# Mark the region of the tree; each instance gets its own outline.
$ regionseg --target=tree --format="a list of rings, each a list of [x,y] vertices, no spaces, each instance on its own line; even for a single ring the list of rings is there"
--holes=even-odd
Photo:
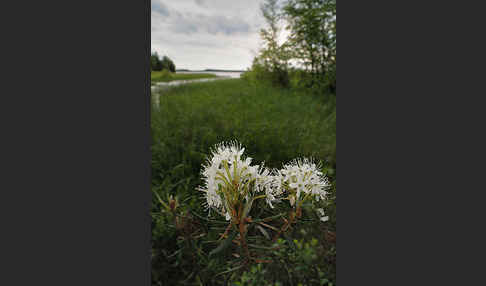
[[[158,52],[155,52],[151,54],[151,69],[157,71],[163,70],[162,69],[162,64],[157,53]]]
[[[162,60],[160,60],[159,55],[155,52],[151,54],[151,69],[156,71],[167,70],[171,72],[175,73],[175,71],[176,67],[174,63],[169,57],[165,56],[163,56]]]
[[[282,6],[278,6],[279,0],[265,0],[261,6],[261,10],[267,25],[260,32],[263,45],[253,63],[251,70],[245,74],[244,78],[260,81],[270,81],[282,86],[289,86],[289,70],[293,75],[293,81],[302,83],[320,93],[325,91],[336,94],[336,0],[281,0]],[[286,22],[285,28],[289,33],[288,38],[280,45],[279,38],[282,22]],[[290,62],[304,68],[294,72]]]
[[[162,69],[166,69],[172,72],[175,72],[175,65],[172,60],[168,57],[167,56],[163,56],[161,63],[162,67]]]
[[[289,44],[294,52],[294,57],[301,62],[311,75],[311,85],[323,85],[335,92],[336,82],[336,0],[288,0],[283,10],[283,12],[288,23],[287,27],[290,31]]]
[[[262,13],[268,27],[261,29],[260,34],[264,45],[258,56],[254,61],[254,67],[258,66],[262,70],[268,72],[272,82],[275,84],[283,86],[288,86],[289,84],[288,72],[290,55],[288,48],[287,43],[279,44],[278,40],[281,31],[280,24],[281,14],[280,16],[277,0],[266,0],[260,7]]]

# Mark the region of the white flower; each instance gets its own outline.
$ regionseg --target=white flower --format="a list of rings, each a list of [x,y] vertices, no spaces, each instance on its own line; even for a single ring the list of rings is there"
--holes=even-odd
[[[322,222],[326,222],[329,218],[328,216],[323,216],[325,217],[321,217],[320,219]]]
[[[276,181],[280,181],[280,185],[286,183],[290,189],[295,190],[295,197],[290,197],[290,202],[293,207],[295,201],[300,201],[303,197],[308,195],[314,197],[317,202],[320,199],[324,199],[330,186],[328,178],[324,176],[320,169],[320,164],[314,163],[312,159],[303,158],[301,159],[297,159],[284,166],[278,173]]]
[[[224,142],[216,145],[211,151],[211,155],[204,164],[201,173],[204,182],[202,187],[197,188],[205,193],[206,204],[208,208],[215,208],[217,211],[225,216],[227,220],[231,219],[229,207],[229,203],[223,202],[222,189],[236,191],[243,195],[249,183],[254,182],[251,186],[250,192],[246,194],[245,198],[247,202],[257,193],[264,192],[268,204],[273,207],[271,203],[276,197],[280,191],[274,187],[274,183],[275,179],[270,170],[261,165],[251,165],[252,161],[250,157],[243,158],[244,148],[236,140],[228,143]]]
[[[325,216],[324,210],[321,208],[319,208],[315,210],[318,212],[318,213],[320,217],[320,221],[325,222],[330,218],[327,216]]]
[[[281,181],[277,171],[266,168],[262,166],[259,170],[256,175],[256,187],[259,192],[265,192],[266,200],[267,204],[272,208],[274,208],[272,202],[277,200],[282,193],[281,185]]]

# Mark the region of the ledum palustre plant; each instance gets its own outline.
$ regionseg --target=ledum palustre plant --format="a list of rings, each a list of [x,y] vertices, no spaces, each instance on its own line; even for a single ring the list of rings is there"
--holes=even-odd
[[[203,168],[202,173],[204,185],[198,189],[203,192],[206,200],[207,208],[215,211],[230,221],[224,237],[232,227],[239,233],[239,241],[244,254],[249,261],[250,255],[245,237],[247,230],[247,224],[251,222],[248,215],[255,200],[260,199],[266,199],[269,206],[278,194],[278,189],[273,186],[274,180],[269,170],[262,165],[252,165],[252,158],[248,157],[243,157],[244,149],[238,142],[234,141],[229,143],[220,143],[213,148],[211,156],[207,160]]]
[[[271,209],[274,203],[283,203],[288,200],[292,208],[283,226],[278,230],[273,240],[277,240],[281,233],[286,231],[296,219],[300,218],[302,214],[302,203],[308,200],[313,200],[317,201],[325,199],[326,191],[330,186],[326,177],[319,170],[320,166],[309,159],[304,158],[295,160],[285,166],[280,170],[271,170],[261,165],[252,164],[252,158],[243,156],[244,148],[236,140],[228,143],[224,142],[216,145],[205,163],[201,172],[204,184],[197,189],[204,192],[205,203],[209,211],[213,210],[220,215],[225,217],[229,222],[227,229],[221,238],[225,237],[232,228],[234,235],[239,234],[239,244],[247,262],[252,258],[249,251],[245,236],[248,229],[248,224],[258,221],[267,221],[272,218],[253,218],[247,217],[255,201],[263,198]],[[229,240],[235,237],[230,236]]]
[[[320,162],[315,163],[312,159],[304,158],[300,158],[292,161],[288,164],[285,164],[281,170],[277,170],[274,178],[275,182],[274,185],[285,195],[284,200],[288,200],[292,208],[288,215],[288,219],[276,235],[273,240],[275,242],[282,232],[286,231],[294,222],[302,216],[302,206],[305,201],[314,201],[325,200],[327,192],[326,191],[331,187],[328,179],[320,170],[322,166],[321,166]],[[324,221],[328,218],[324,216],[323,208],[316,209],[321,217],[321,221]]]

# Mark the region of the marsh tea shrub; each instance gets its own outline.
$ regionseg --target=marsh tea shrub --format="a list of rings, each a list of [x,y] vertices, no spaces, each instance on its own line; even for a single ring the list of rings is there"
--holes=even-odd
[[[320,170],[320,163],[315,163],[312,159],[304,158],[297,159],[287,164],[280,170],[270,170],[262,165],[252,164],[252,157],[244,157],[244,148],[236,141],[227,143],[223,142],[215,146],[203,167],[201,174],[204,182],[198,190],[204,192],[205,205],[208,210],[213,210],[230,222],[223,237],[233,228],[239,235],[239,243],[248,261],[251,257],[245,237],[249,226],[254,220],[248,216],[255,201],[264,198],[269,208],[274,208],[273,204],[288,200],[292,208],[284,225],[277,232],[272,241],[274,241],[298,219],[302,217],[302,204],[307,201],[314,201],[325,200],[330,184],[328,180]],[[254,218],[258,219],[268,220],[263,218]]]
[[[219,143],[213,147],[202,166],[200,173],[202,182],[197,189],[201,195],[203,208],[207,211],[206,215],[199,214],[184,202],[189,198],[181,199],[167,195],[165,199],[155,193],[157,200],[160,204],[161,216],[156,220],[160,222],[158,236],[163,245],[172,245],[171,251],[166,248],[156,251],[153,257],[157,257],[153,275],[154,281],[170,281],[182,275],[188,275],[183,280],[204,281],[203,285],[253,285],[285,285],[302,282],[306,285],[327,285],[328,278],[333,279],[334,263],[321,258],[335,255],[329,252],[330,245],[315,231],[317,224],[322,224],[320,229],[324,230],[329,218],[324,212],[329,199],[328,192],[333,190],[321,164],[309,158],[298,158],[284,165],[279,169],[267,168],[263,162],[256,162],[245,153],[245,148],[237,141]],[[297,225],[306,226],[312,230],[303,235],[306,241],[317,236],[320,244],[316,246],[316,240],[311,240],[312,244],[302,244],[298,234],[304,233],[302,227],[298,233],[294,231]],[[170,268],[174,271],[157,271],[158,267]],[[284,267],[290,263],[296,267],[289,270]],[[285,271],[291,271],[291,280]],[[317,220],[309,219],[317,216]]]

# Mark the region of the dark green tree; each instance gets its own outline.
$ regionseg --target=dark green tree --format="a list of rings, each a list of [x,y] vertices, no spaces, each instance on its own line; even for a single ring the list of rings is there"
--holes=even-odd
[[[263,46],[258,57],[254,62],[254,67],[258,67],[255,64],[260,64],[264,71],[268,73],[268,77],[274,84],[286,87],[289,85],[288,71],[289,67],[289,60],[291,55],[289,52],[287,43],[279,44],[279,37],[282,30],[280,24],[281,16],[277,0],[266,0],[260,7],[261,12],[266,22],[266,27],[260,30],[260,35],[263,41]]]
[[[175,73],[175,69],[176,69],[175,65],[172,60],[168,57],[164,55],[161,61],[162,69],[166,69],[170,71]]]
[[[158,55],[157,52],[155,52],[151,54],[151,61],[150,59],[151,65],[151,70],[159,71],[162,70],[162,64]]]
[[[174,63],[169,57],[165,56],[163,56],[161,60],[157,52],[155,52],[151,54],[151,69],[155,71],[167,70],[171,72],[175,73],[175,71],[176,67]]]
[[[311,79],[310,84],[314,86],[323,86],[335,92],[336,84],[336,0],[288,0],[284,6],[283,13],[288,23],[287,27],[290,33],[288,43],[292,49],[294,58],[300,62],[311,75]]]
[[[247,73],[247,78],[261,79],[265,82],[269,80],[281,86],[289,86],[289,71],[295,78],[298,73],[298,82],[311,87],[318,92],[329,92],[335,94],[336,90],[336,0],[265,0],[261,6],[261,11],[267,24],[260,32],[263,45],[253,63],[251,73]],[[282,27],[286,29],[289,35],[285,41],[278,38]],[[305,69],[300,72],[293,69],[290,63],[295,64],[298,69]]]

